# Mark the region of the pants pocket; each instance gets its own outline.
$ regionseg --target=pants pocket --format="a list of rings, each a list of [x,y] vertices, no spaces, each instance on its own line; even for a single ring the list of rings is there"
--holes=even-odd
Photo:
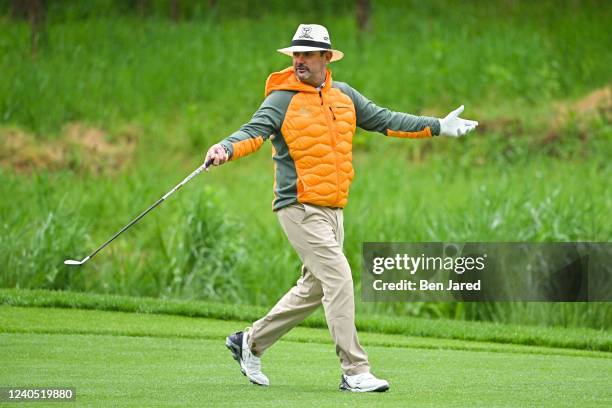
[[[279,210],[279,215],[283,215],[295,224],[301,224],[306,216],[306,210],[304,204],[299,203],[295,203]]]
[[[308,218],[310,216],[315,212],[315,210],[313,206],[309,204],[302,204],[304,208],[304,213],[301,223],[304,223]]]

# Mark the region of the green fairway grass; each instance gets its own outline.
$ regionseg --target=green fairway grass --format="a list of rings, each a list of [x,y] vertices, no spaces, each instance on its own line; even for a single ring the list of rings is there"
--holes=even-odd
[[[514,344],[584,350],[612,352],[612,331],[577,328],[523,326],[484,322],[455,321],[446,319],[427,319],[396,315],[375,315],[358,313],[356,324],[359,331],[382,334],[400,334],[405,336],[474,341],[488,343]],[[88,309],[142,313],[143,314],[172,315],[240,321],[255,321],[267,312],[266,308],[244,305],[232,305],[199,301],[184,301],[172,299],[163,300],[159,299],[66,292],[60,291],[0,289],[0,303],[8,306]],[[302,326],[321,328],[328,327],[320,309],[303,322]],[[20,323],[19,309],[14,309],[13,313],[5,317],[7,322],[15,319]],[[106,333],[108,322],[96,327],[96,333]],[[79,322],[75,331],[79,332],[82,323]],[[145,335],[151,335],[151,331],[146,331]],[[29,327],[39,327],[38,323]],[[59,326],[65,331],[68,327]],[[126,334],[122,331],[117,333]]]
[[[385,394],[354,395],[337,391],[340,373],[333,346],[325,329],[298,328],[266,352],[263,363],[272,385],[266,389],[249,384],[224,346],[224,336],[245,326],[244,322],[104,311],[1,306],[0,314],[0,385],[5,386],[52,386],[76,387],[77,406],[275,406],[426,406],[488,407],[495,406],[606,407],[612,404],[609,382],[612,375],[610,353],[540,348],[512,345],[487,345],[483,343],[367,333],[361,339],[369,353],[374,373],[391,381],[391,390]],[[72,402],[52,406],[75,406]]]
[[[201,339],[219,339],[250,324],[245,321],[225,320],[151,314],[100,311],[75,309],[71,310],[52,308],[18,308],[7,306],[0,306],[0,332],[13,333],[88,334],[146,337],[175,337]],[[360,340],[367,345],[371,345],[404,348],[447,349],[476,351],[587,356],[612,359],[612,353],[588,350],[498,343],[491,341],[471,341],[448,339],[436,339],[425,336],[403,335],[367,332],[360,332]],[[307,343],[315,342],[332,344],[328,331],[324,329],[297,327],[284,337],[292,341]],[[516,330],[528,332],[528,328],[516,328]],[[566,331],[566,335],[571,335],[571,331]]]

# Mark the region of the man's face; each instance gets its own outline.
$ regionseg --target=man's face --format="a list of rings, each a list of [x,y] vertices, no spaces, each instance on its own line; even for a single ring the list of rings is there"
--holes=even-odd
[[[326,70],[326,66],[331,59],[331,52],[310,51],[312,52],[293,52],[293,65],[295,74],[300,81],[314,86],[318,86],[325,80]]]

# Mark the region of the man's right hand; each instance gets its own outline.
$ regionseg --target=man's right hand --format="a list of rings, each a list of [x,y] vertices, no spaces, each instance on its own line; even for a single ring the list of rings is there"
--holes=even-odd
[[[228,161],[229,155],[226,150],[222,145],[218,143],[210,147],[206,155],[205,160],[205,164],[211,160],[212,160],[212,165],[219,166]],[[207,166],[206,171],[210,170]]]

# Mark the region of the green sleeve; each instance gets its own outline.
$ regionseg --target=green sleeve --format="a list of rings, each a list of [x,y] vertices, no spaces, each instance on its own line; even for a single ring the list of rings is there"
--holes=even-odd
[[[376,131],[387,135],[388,130],[403,132],[420,132],[429,127],[432,135],[439,135],[440,127],[438,119],[433,117],[423,116],[417,116],[405,113],[392,111],[378,106],[354,89],[345,83],[334,81],[334,87],[336,87],[351,98],[355,107],[356,113],[356,122],[357,126],[365,130],[372,131]]]
[[[220,142],[228,151],[231,159],[234,155],[235,148],[241,151],[240,157],[250,154],[259,149],[263,141],[267,140],[271,135],[279,132],[283,122],[287,108],[292,97],[295,92],[285,91],[276,91],[269,94],[255,113],[249,122],[240,127],[241,128]]]

